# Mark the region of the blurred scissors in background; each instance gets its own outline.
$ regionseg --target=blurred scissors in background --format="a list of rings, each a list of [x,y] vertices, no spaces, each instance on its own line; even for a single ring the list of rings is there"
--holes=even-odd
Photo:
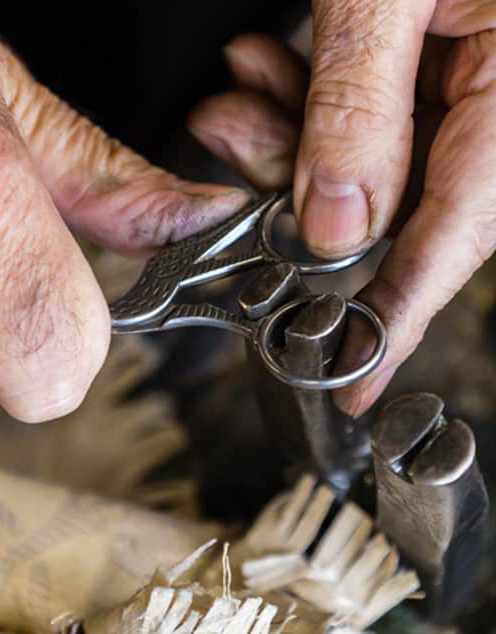
[[[372,372],[382,361],[386,348],[386,331],[379,317],[367,306],[357,300],[344,300],[345,312],[353,311],[367,320],[375,331],[376,345],[370,357],[363,365],[343,375],[319,377],[295,376],[278,362],[276,341],[278,333],[301,308],[319,296],[308,294],[288,302],[259,319],[251,320],[207,303],[195,304],[172,303],[180,290],[225,278],[244,271],[264,266],[291,265],[299,275],[313,275],[337,272],[353,265],[366,256],[364,252],[337,260],[291,261],[274,247],[272,240],[274,220],[278,214],[290,206],[290,194],[273,193],[252,203],[219,225],[166,247],[149,261],[137,282],[125,295],[110,306],[113,334],[162,332],[182,327],[199,326],[222,328],[242,335],[252,341],[270,372],[283,382],[297,388],[316,390],[334,389],[352,384]],[[218,257],[223,251],[253,231],[257,232],[255,246],[247,253]],[[336,315],[337,319],[343,319],[346,315]]]

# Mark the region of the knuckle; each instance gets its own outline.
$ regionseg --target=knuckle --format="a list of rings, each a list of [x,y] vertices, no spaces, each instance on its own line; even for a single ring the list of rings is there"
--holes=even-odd
[[[335,67],[343,66],[345,67],[356,66],[369,61],[375,51],[386,48],[390,45],[386,36],[388,23],[395,10],[396,1],[392,0],[382,0],[372,3],[367,0],[337,0],[332,3],[314,0],[315,37],[315,62],[331,63]]]
[[[388,99],[383,95],[378,95],[376,89],[348,81],[327,78],[323,72],[322,76],[316,73],[308,96],[307,107],[307,118],[314,129],[323,135],[344,138],[362,136],[364,132],[374,135],[382,134],[389,129],[395,123],[392,116],[384,106]]]
[[[79,329],[75,315],[68,311],[64,301],[62,290],[66,282],[60,279],[63,271],[56,271],[41,254],[23,251],[16,256],[16,267],[9,270],[5,278],[2,291],[2,309],[4,326],[8,334],[8,353],[14,358],[24,358],[38,353],[56,339],[57,334],[67,330],[71,330],[71,336],[67,338],[70,345],[70,355],[77,354],[80,340]]]
[[[358,143],[355,143],[348,138],[344,140],[341,139],[334,143],[327,137],[310,146],[306,154],[306,164],[310,173],[316,177],[338,182],[360,182],[361,174],[360,170],[367,158],[362,146]]]
[[[474,264],[474,268],[478,269],[493,255],[496,249],[496,200],[494,205],[490,210],[477,213],[474,218],[473,225],[470,230],[471,236],[467,241],[469,246],[472,245],[472,249]]]
[[[47,383],[47,390],[59,394],[61,382],[66,386],[65,391],[87,383],[90,376],[94,375],[105,357],[109,336],[109,324],[105,306],[98,296],[88,305],[88,294],[83,298],[71,286],[70,272],[75,270],[68,261],[64,264],[38,251],[25,248],[18,250],[15,260],[16,266],[5,271],[1,291],[0,321],[2,326],[2,356],[12,364],[21,364],[28,368],[46,368],[54,382]],[[46,384],[47,376],[36,377],[36,381]]]
[[[36,423],[62,417],[75,410],[80,404],[106,356],[109,339],[109,325],[103,303],[83,301],[88,297],[75,297],[66,284],[68,276],[63,266],[43,262],[35,255],[23,253],[15,270],[6,274],[2,287],[0,321],[2,330],[0,340],[0,355],[3,371],[1,376],[0,393],[2,404],[12,416],[29,423]]]
[[[2,171],[2,182],[10,176],[16,176],[19,167],[27,164],[27,153],[22,143],[17,129],[10,113],[0,101],[0,168]]]
[[[95,179],[94,187],[98,189],[104,179],[106,188],[114,185],[113,178],[117,175],[123,179],[131,172],[139,173],[148,163],[115,139],[108,137],[103,130],[75,111],[43,87],[40,87],[42,94],[38,100],[38,120],[34,121],[30,131],[31,136],[41,131],[41,136],[56,125],[61,132],[59,142],[59,147],[66,160],[66,170],[62,177],[77,165],[86,169]]]
[[[496,81],[496,30],[493,29],[459,40],[455,45],[445,72],[443,90],[445,98],[449,106],[454,106],[463,100],[473,96],[481,95],[487,92],[494,96]]]
[[[33,301],[25,296],[15,305],[16,314],[10,314],[7,319],[3,318],[2,355],[2,371],[0,390],[2,404],[11,415],[20,420],[30,423],[36,423],[64,416],[78,407],[84,397],[93,377],[94,359],[88,359],[89,351],[83,349],[81,338],[78,332],[60,322],[60,315],[55,316],[49,308],[43,305],[42,297],[44,293],[41,285],[36,291],[37,297]],[[100,350],[92,350],[99,358]]]
[[[450,0],[450,2],[438,2],[430,26],[430,30],[437,34],[454,38],[459,37],[463,37],[490,29],[496,27],[496,8],[493,2],[485,0]]]
[[[404,124],[405,115],[411,116],[412,104],[405,108],[407,96],[404,91],[398,90],[398,76],[390,71],[398,44],[397,34],[400,21],[399,4],[394,0],[377,0],[373,3],[366,0],[338,0],[334,2],[315,1],[315,38],[312,68],[312,79],[308,100],[309,116],[315,118],[315,124],[324,134],[331,124],[331,133],[339,136],[353,134],[358,135],[363,131],[374,134],[382,133],[392,125],[396,126]]]
[[[445,210],[443,215],[448,226],[457,228],[459,244],[463,244],[464,256],[459,262],[460,275],[467,277],[482,266],[494,253],[496,249],[496,189],[488,195],[486,187],[479,187],[482,194],[481,200],[467,198],[467,192],[466,185],[463,181],[460,187],[453,186],[450,191],[441,196],[432,189],[426,188],[424,195],[424,206],[433,210]],[[452,294],[459,289],[455,288]]]
[[[25,76],[29,76],[25,68],[19,60],[13,53],[9,47],[0,42],[0,92],[2,96],[3,106],[10,108],[19,95],[21,87],[24,83]]]

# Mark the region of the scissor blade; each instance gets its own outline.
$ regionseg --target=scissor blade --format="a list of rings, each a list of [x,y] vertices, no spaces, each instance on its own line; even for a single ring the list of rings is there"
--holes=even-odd
[[[153,274],[159,277],[165,277],[181,273],[185,267],[213,258],[246,235],[253,229],[262,215],[278,198],[278,194],[271,194],[250,204],[221,223],[207,230],[175,243],[165,246],[155,257],[150,260],[149,265],[153,270]]]
[[[279,196],[278,194],[270,194],[255,203],[237,214],[221,225],[222,231],[215,232],[216,236],[208,236],[203,242],[204,246],[210,245],[196,260],[197,263],[214,257],[239,240],[253,229],[262,215],[276,201]]]
[[[219,225],[201,233],[164,248],[160,253],[149,261],[135,285],[125,295],[110,306],[113,332],[150,332],[151,324],[165,315],[178,291],[183,287],[192,286],[222,278],[260,263],[262,257],[254,253],[247,257],[229,258],[215,262],[210,260],[229,246],[244,236],[255,226],[262,215],[277,199],[278,194],[272,194],[246,207]]]

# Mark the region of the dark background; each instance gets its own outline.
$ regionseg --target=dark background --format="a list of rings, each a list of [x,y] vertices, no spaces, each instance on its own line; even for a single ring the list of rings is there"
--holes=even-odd
[[[187,112],[200,97],[217,92],[226,85],[227,77],[222,61],[222,47],[236,34],[248,31],[263,31],[281,34],[288,30],[307,2],[300,0],[139,0],[125,1],[45,2],[33,4],[13,0],[1,8],[0,33],[23,58],[37,77],[111,133],[155,161],[163,159],[165,146],[172,133],[182,122]]]

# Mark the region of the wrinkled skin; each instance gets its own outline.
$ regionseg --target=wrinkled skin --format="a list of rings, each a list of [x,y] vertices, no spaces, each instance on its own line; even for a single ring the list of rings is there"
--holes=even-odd
[[[334,393],[339,407],[357,417],[373,404],[399,367],[420,342],[431,319],[453,297],[496,248],[496,2],[486,0],[313,0],[314,42],[310,68],[293,53],[263,35],[245,35],[230,43],[225,55],[239,87],[236,91],[204,101],[190,117],[190,128],[215,154],[233,163],[260,188],[282,188],[294,181],[294,203],[300,230],[312,252],[322,257],[341,256],[369,247],[387,233],[394,234],[393,245],[372,282],[359,295],[381,315],[389,332],[389,350],[379,370],[358,384]],[[371,336],[355,321],[340,363],[346,368],[370,354]]]
[[[0,404],[13,416],[28,422],[38,422],[66,415],[79,405],[106,356],[110,333],[110,317],[101,291],[70,230],[103,246],[128,254],[146,254],[169,240],[177,240],[220,220],[241,207],[248,200],[245,193],[231,188],[185,182],[153,166],[103,133],[36,82],[8,48],[0,46]]]

